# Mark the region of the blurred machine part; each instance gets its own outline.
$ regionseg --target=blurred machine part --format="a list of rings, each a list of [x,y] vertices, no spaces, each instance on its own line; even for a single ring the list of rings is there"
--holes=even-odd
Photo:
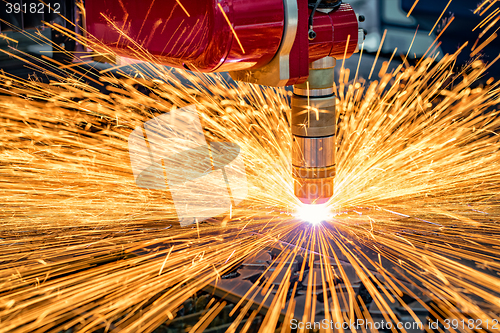
[[[454,21],[446,30],[443,34],[440,40],[443,53],[454,53],[463,44],[468,41],[469,43],[466,49],[459,55],[457,60],[459,65],[464,64],[470,60],[471,50],[482,29],[475,27],[499,6],[494,5],[488,9],[489,3],[483,6],[478,12],[474,13],[484,1],[453,0],[448,6],[441,20],[437,25],[435,30],[439,32],[451,17],[454,17]],[[430,30],[447,5],[447,1],[439,2],[428,0],[420,0],[411,12],[411,17],[414,17],[420,28],[424,30]],[[489,62],[495,59],[500,53],[500,43],[493,41],[486,46],[480,53],[483,60]],[[408,12],[414,4],[414,0],[402,0],[402,10]],[[500,74],[500,64],[496,64],[490,70],[490,74],[497,76]],[[483,41],[500,27],[500,23],[498,21],[490,30],[491,31],[480,40]],[[495,15],[493,18],[490,22],[494,21]],[[480,15],[484,10],[484,15]],[[496,1],[490,1],[491,4]]]
[[[423,56],[436,37],[435,33],[428,35],[432,26],[427,29],[420,27],[418,22],[413,16],[407,17],[407,11],[404,10],[402,0],[352,0],[350,3],[355,11],[361,13],[365,16],[365,21],[363,26],[367,33],[364,44],[364,52],[372,53],[377,52],[385,30],[387,30],[383,45],[381,50],[382,54],[390,54],[397,48],[397,54],[406,54],[413,40],[410,57],[413,58],[418,58]],[[439,13],[434,18],[438,18]],[[415,34],[418,26],[418,30],[415,36]]]
[[[70,54],[63,52],[63,50],[74,52],[76,46],[75,41],[54,30],[47,27],[45,22],[59,25],[70,30],[75,31],[74,26],[69,22],[78,23],[79,16],[77,6],[75,0],[49,0],[45,1],[29,0],[10,0],[0,2],[0,33],[7,38],[0,39],[0,49],[13,51],[11,48],[34,55],[44,55],[52,58],[57,61],[64,62],[71,62],[72,58]],[[0,60],[8,62],[8,55],[1,55]],[[44,36],[45,40],[39,37],[34,38],[36,31]]]
[[[387,30],[385,39],[381,51],[382,55],[390,56],[396,47],[398,54],[406,55],[411,45],[411,49],[409,53],[409,59],[417,59],[423,57],[428,49],[450,19],[454,16],[454,22],[447,27],[439,41],[440,45],[436,49],[439,53],[438,60],[445,54],[452,54],[465,43],[470,42],[457,59],[457,66],[461,66],[470,61],[471,49],[475,43],[481,29],[473,30],[485,17],[495,10],[495,5],[480,17],[480,13],[487,8],[488,4],[482,7],[479,12],[473,13],[483,1],[454,0],[449,3],[448,1],[419,0],[414,7],[416,0],[351,0],[350,4],[356,12],[361,13],[366,17],[363,25],[367,33],[364,45],[364,52],[374,53],[378,50],[384,31]],[[490,42],[480,53],[481,58],[487,62],[492,61],[500,52],[500,44],[496,42]],[[500,72],[500,64],[496,64],[489,69],[490,76],[498,76]],[[498,22],[490,29],[491,33],[500,27]],[[410,17],[406,16],[413,6]],[[482,42],[490,35],[482,37]]]

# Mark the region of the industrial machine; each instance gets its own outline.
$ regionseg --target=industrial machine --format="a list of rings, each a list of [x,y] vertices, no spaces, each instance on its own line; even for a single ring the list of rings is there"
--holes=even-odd
[[[208,0],[188,1],[176,0],[154,1],[86,0],[85,4],[86,12],[86,30],[119,56],[136,57],[138,46],[146,50],[158,61],[166,65],[202,72],[228,71],[235,80],[270,86],[294,85],[294,92],[291,102],[291,131],[293,135],[293,155],[292,160],[295,194],[304,204],[324,203],[333,195],[335,168],[336,123],[334,86],[334,67],[337,59],[350,56],[357,51],[364,34],[358,27],[358,19],[350,5],[338,0]],[[127,38],[122,37],[118,29],[126,33]]]
[[[15,48],[31,54],[34,48],[45,56],[55,47],[52,57],[59,62],[72,61],[66,57],[76,50],[74,40],[45,27],[43,22],[56,23],[70,30],[76,30],[70,22],[85,26],[87,31],[115,53],[129,58],[140,57],[140,48],[148,51],[157,61],[167,65],[202,72],[228,71],[234,79],[269,86],[294,85],[294,93],[291,102],[292,115],[293,153],[292,161],[296,195],[303,203],[323,203],[333,194],[333,181],[335,174],[335,97],[333,93],[333,69],[337,59],[350,56],[359,48],[364,35],[358,25],[358,18],[349,4],[336,0],[167,0],[160,1],[148,0],[87,0],[82,4],[73,0],[9,0],[0,3],[0,33],[17,41]],[[442,9],[432,5],[430,0],[421,0],[408,19],[405,12],[414,4],[414,0],[402,1],[385,0],[380,2],[382,11],[374,11],[371,16],[392,19],[384,23],[381,27],[388,30],[382,53],[390,51],[396,46],[404,54],[411,43],[418,57],[419,34],[412,44],[412,38],[401,38],[401,26],[395,25],[398,17],[413,22],[404,33],[411,37],[418,25],[427,38],[427,32],[434,24]],[[460,25],[452,25],[443,36],[441,46],[445,53],[455,53],[457,45],[476,38],[471,31],[483,18],[473,14],[476,4],[458,0],[451,3],[449,9],[461,21]],[[43,45],[27,38],[17,31],[35,30],[52,40],[52,45]],[[487,54],[498,54],[496,43],[487,46],[485,61],[492,60]],[[4,70],[13,71],[13,60],[3,55]],[[11,50],[9,38],[0,40],[0,48]],[[469,54],[465,52],[459,56],[458,67],[468,61]],[[79,13],[81,8],[85,8],[85,19],[82,24]],[[490,70],[491,75],[498,73],[498,65]],[[420,50],[426,50],[428,45],[422,41]],[[351,0],[358,5],[365,0]],[[119,30],[125,31],[126,37],[120,35]],[[59,47],[71,53],[60,52]],[[365,52],[370,49],[365,43]]]
[[[295,194],[303,202],[309,204],[326,202],[334,193],[336,125],[334,85],[334,69],[337,59],[350,56],[357,51],[364,36],[363,31],[358,28],[358,18],[349,4],[336,0],[164,0],[85,0],[83,4],[85,11],[83,25],[88,34],[96,38],[107,50],[127,58],[144,58],[144,50],[153,56],[151,60],[165,65],[201,72],[229,72],[233,79],[262,85],[279,87],[293,85],[294,93],[291,99],[291,131],[293,135],[293,153],[292,164]],[[4,10],[1,33],[40,27],[44,20],[72,28],[68,22],[77,22],[77,26],[81,24],[80,17],[76,14],[82,6],[71,0],[60,1],[52,0],[43,4],[36,0],[11,0],[0,5]],[[55,44],[69,52],[76,51],[71,39],[58,40],[65,37],[56,32],[52,39]],[[55,50],[54,57],[65,53]]]

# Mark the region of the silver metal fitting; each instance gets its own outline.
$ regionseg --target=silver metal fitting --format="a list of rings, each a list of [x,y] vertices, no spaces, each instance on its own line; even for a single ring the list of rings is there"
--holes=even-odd
[[[311,63],[309,67],[310,74],[307,83],[295,85],[291,103],[293,145],[292,160],[295,194],[303,203],[312,204],[318,204],[326,202],[334,193],[335,160],[336,130],[335,98],[333,86],[336,60],[330,57],[326,57]]]

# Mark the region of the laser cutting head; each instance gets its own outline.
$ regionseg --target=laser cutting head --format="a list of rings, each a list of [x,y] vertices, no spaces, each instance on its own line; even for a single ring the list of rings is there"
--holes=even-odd
[[[294,192],[301,202],[308,204],[323,204],[334,194],[334,180],[336,169],[335,159],[336,143],[336,125],[335,98],[333,86],[335,59],[331,57],[326,57],[309,64],[309,77],[306,83],[295,85],[291,103],[292,159],[292,163],[294,183]]]
[[[202,72],[228,71],[235,80],[270,86],[281,86],[294,85],[294,94],[292,98],[293,171],[295,194],[303,203],[323,203],[333,195],[333,180],[335,176],[335,97],[333,93],[333,71],[336,59],[350,56],[357,51],[364,35],[358,27],[358,19],[351,6],[339,0],[204,0],[192,1],[166,0],[162,1],[146,0],[86,0],[86,25],[88,33],[102,44],[102,53],[112,51],[118,55],[133,58],[138,56],[137,45],[149,53],[146,58],[167,65]],[[122,27],[128,38],[123,37],[116,27]]]

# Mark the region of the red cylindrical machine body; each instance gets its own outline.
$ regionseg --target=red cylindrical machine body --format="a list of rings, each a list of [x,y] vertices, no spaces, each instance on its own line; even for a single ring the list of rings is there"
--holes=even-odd
[[[270,61],[276,53],[281,42],[284,28],[284,9],[283,0],[233,0],[229,1],[205,0],[192,1],[180,0],[145,1],[141,0],[92,0],[86,2],[86,29],[90,34],[119,55],[130,57],[146,57],[146,52],[141,52],[141,48],[154,57],[157,62],[177,67],[183,67],[204,72],[237,70],[258,68]],[[239,45],[227,21],[230,21],[243,49]],[[225,10],[226,18],[220,9]]]
[[[313,26],[318,36],[310,42],[307,38],[309,9],[306,0],[188,0],[86,0],[86,31],[103,45],[101,51],[107,49],[121,56],[156,62],[176,67],[204,72],[254,70],[268,64],[277,53],[284,38],[286,27],[294,19],[286,18],[286,4],[295,1],[298,9],[296,20],[297,26],[295,40],[289,56],[290,78],[288,85],[306,80],[308,71],[308,63],[326,56],[341,58],[345,55],[349,57],[354,51],[358,42],[358,24],[356,16],[349,4],[342,4],[340,8],[329,13],[315,12]],[[349,35],[349,43],[346,54],[346,44]]]
[[[347,4],[342,4],[339,9],[328,13],[316,12],[313,19],[313,28],[317,35],[316,38],[309,42],[309,62],[315,61],[324,57],[329,56],[339,59],[344,57],[344,53],[348,58],[354,53],[358,42],[358,25],[357,18],[351,6]],[[349,39],[349,44],[346,51],[346,44]]]

